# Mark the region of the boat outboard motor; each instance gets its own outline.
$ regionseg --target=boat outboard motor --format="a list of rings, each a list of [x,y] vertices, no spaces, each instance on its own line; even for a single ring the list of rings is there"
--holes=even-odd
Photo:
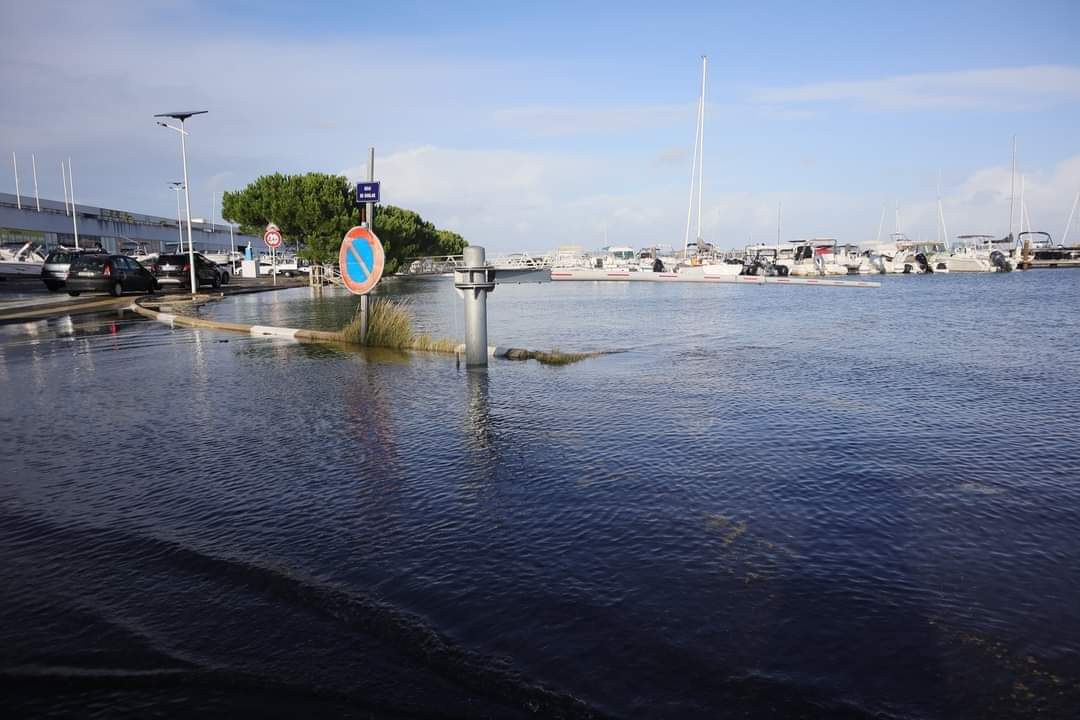
[[[997,268],[999,272],[1008,272],[1012,270],[1012,266],[1008,261],[1003,253],[999,250],[994,250],[990,255],[990,263]]]
[[[658,257],[654,259],[652,267],[652,271],[656,273],[662,273],[664,270],[664,265],[661,259]]]
[[[919,266],[922,272],[932,274],[934,271],[924,253],[919,253],[915,255],[915,259]]]

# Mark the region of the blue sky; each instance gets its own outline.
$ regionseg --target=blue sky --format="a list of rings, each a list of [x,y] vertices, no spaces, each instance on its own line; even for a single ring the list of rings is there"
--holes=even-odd
[[[29,187],[29,154],[36,153],[44,195],[59,197],[59,158],[73,156],[80,201],[170,215],[176,206],[167,184],[179,171],[175,136],[153,125],[152,113],[196,106],[211,112],[191,123],[193,213],[208,215],[211,193],[241,187],[262,173],[320,171],[363,176],[367,145],[374,145],[385,197],[496,250],[545,250],[561,244],[600,245],[606,232],[610,242],[682,244],[701,53],[711,58],[705,148],[704,237],[727,248],[776,237],[776,203],[784,204],[784,239],[825,235],[856,241],[874,240],[884,205],[891,230],[897,203],[908,234],[930,236],[937,232],[936,185],[939,171],[948,232],[1007,232],[1010,142],[1016,134],[1031,222],[1059,236],[1080,183],[1080,3],[803,3],[413,3],[356,4],[123,2],[78,5],[43,3],[7,7],[0,33],[0,150],[19,152],[23,188]],[[0,190],[14,190],[9,158]]]

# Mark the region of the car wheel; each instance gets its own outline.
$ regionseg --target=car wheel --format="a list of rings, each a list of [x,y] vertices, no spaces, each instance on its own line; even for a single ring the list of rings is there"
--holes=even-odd
[[[230,274],[227,272],[223,274],[222,279],[222,284],[228,284],[230,280]]]
[[[75,297],[79,296],[80,295],[80,291],[69,291],[68,295]]]
[[[120,297],[122,295],[123,291],[122,283],[120,281],[116,281],[113,285],[111,289],[111,294],[116,297]]]
[[[219,274],[215,274],[212,280],[212,287],[215,289],[219,289],[221,285],[221,279]]]
[[[48,291],[53,292],[57,292],[60,288],[60,284],[55,282],[45,282],[46,288],[47,286]]]

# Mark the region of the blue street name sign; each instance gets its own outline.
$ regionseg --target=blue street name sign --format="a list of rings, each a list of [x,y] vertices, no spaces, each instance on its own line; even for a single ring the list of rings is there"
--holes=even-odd
[[[380,203],[380,182],[365,182],[356,184],[356,201],[358,204],[369,203]]]

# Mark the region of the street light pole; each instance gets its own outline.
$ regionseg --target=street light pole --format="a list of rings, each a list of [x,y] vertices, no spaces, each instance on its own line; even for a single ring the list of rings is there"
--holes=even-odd
[[[184,129],[184,118],[180,118],[181,126],[180,131],[182,152],[183,176],[187,224],[187,231],[191,288],[192,295],[197,294],[197,284],[195,262],[193,250],[192,233],[188,171],[186,155],[186,133]]]
[[[180,133],[183,170],[183,179],[185,196],[188,244],[191,291],[192,295],[197,294],[197,286],[195,262],[193,248],[190,206],[190,193],[186,152],[186,139],[187,133],[184,126],[185,120],[194,115],[206,113],[208,111],[185,111],[170,113],[158,114],[154,117],[170,117],[180,121],[180,128],[161,122],[157,123]]]

